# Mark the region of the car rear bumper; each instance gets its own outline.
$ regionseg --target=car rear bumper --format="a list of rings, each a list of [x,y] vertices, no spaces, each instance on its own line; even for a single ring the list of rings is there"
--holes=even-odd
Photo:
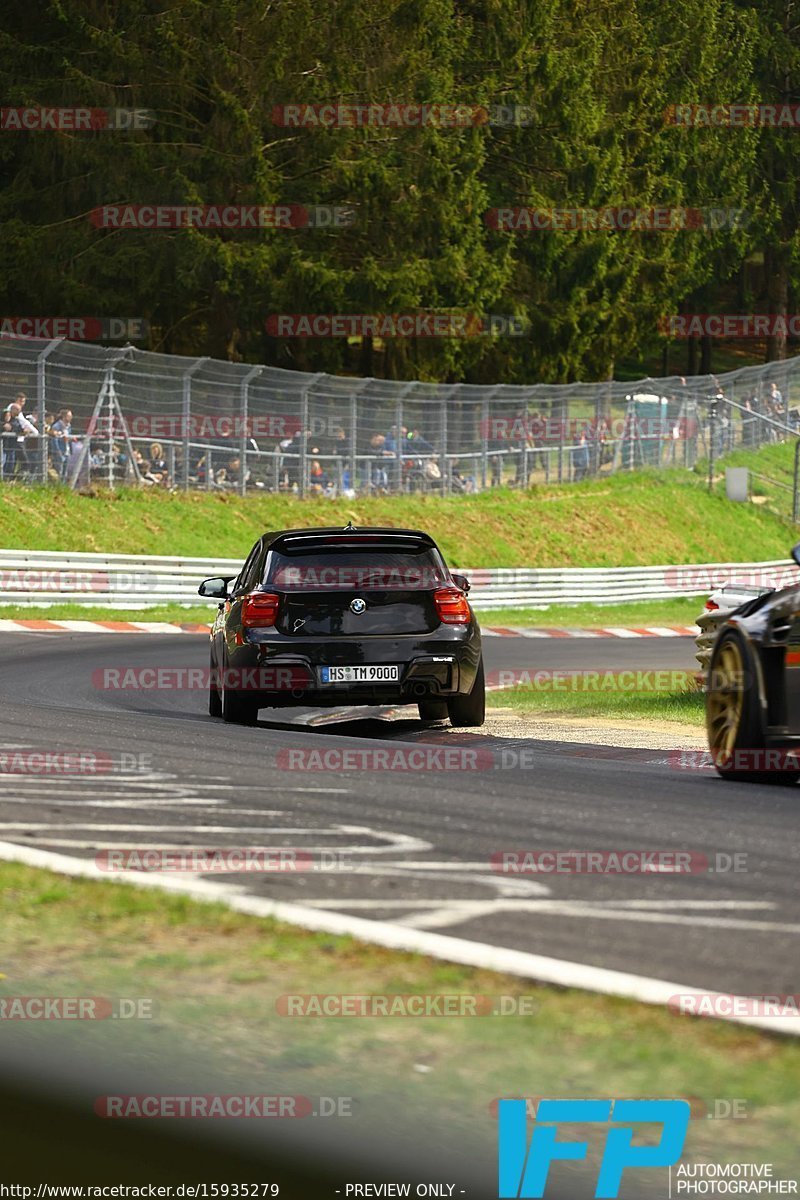
[[[430,634],[399,637],[331,640],[311,639],[301,641],[278,634],[254,637],[250,635],[243,646],[226,646],[227,665],[233,690],[251,692],[263,707],[300,706],[320,707],[347,704],[405,704],[469,693],[474,683],[481,655],[480,633],[476,627],[454,627]],[[400,668],[398,682],[322,684],[320,673],[321,666],[384,666],[397,664]]]

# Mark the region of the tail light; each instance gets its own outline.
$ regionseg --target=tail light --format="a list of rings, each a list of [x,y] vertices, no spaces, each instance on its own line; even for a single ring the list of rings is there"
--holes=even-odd
[[[274,625],[277,617],[280,600],[277,594],[256,592],[245,596],[242,602],[241,621],[243,627],[262,627]]]
[[[719,605],[713,600],[709,599],[704,606],[706,611],[715,611],[719,609]]]
[[[465,596],[459,589],[446,587],[437,589],[434,593],[434,601],[440,622],[447,624],[468,624],[471,618],[470,608]]]

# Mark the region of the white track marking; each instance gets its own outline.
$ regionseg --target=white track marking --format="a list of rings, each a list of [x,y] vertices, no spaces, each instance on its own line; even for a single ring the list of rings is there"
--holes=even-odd
[[[221,807],[219,800],[213,798],[208,800],[187,798],[167,799],[149,799],[135,802],[137,811],[150,811],[173,808],[182,809],[209,809],[223,814],[274,817],[285,815],[285,810],[262,809],[241,809]],[[54,807],[73,809],[93,808],[102,809],[119,809],[130,810],[132,806],[129,792],[126,799],[84,799],[60,796],[52,799],[52,789],[42,793],[50,799],[36,802],[41,808]],[[32,798],[30,794],[16,797],[6,796],[0,797],[0,804],[5,805],[11,804],[30,805]]]
[[[239,792],[249,790],[264,793],[264,783],[254,784],[223,782],[209,782],[204,778],[199,785],[203,791],[234,791]],[[343,787],[294,786],[289,787],[280,786],[280,791],[287,793],[310,794],[350,794],[351,789]],[[103,778],[119,777],[112,774]],[[165,776],[165,778],[175,779],[175,776]]]
[[[133,833],[199,835],[225,835],[234,841],[241,840],[239,835],[256,834],[262,838],[289,837],[295,840],[306,838],[336,838],[354,835],[371,840],[370,844],[349,844],[307,845],[301,841],[303,851],[310,854],[335,852],[354,855],[382,855],[409,852],[425,852],[432,849],[431,843],[398,832],[374,830],[368,827],[335,824],[328,828],[261,825],[257,826],[132,824],[126,823],[21,822],[0,822],[0,832],[8,834],[41,834],[40,841],[53,846],[81,849],[97,849],[98,840],[85,840],[80,834],[101,833],[107,837]],[[207,844],[132,842],[114,840],[113,849],[134,849],[159,850],[167,848],[185,851],[191,849],[208,849]],[[50,837],[50,831],[74,830],[78,836],[74,838]]]
[[[277,919],[309,930],[347,936],[400,951],[420,953],[439,959],[555,985],[623,997],[658,1006],[668,1005],[677,995],[694,996],[703,999],[727,995],[660,979],[607,969],[469,940],[318,909],[276,901],[244,893],[239,887],[219,882],[140,874],[108,875],[92,863],[31,848],[0,842],[0,859],[48,869],[66,875],[186,895],[203,902],[227,904],[230,909],[251,915]],[[778,1033],[800,1037],[800,1017],[771,1018],[764,1016],[733,1015],[714,1018]],[[747,1000],[742,998],[742,1011],[746,1010]],[[712,1011],[718,1007],[712,999]]]
[[[443,927],[486,916],[493,916],[503,912],[530,912],[538,915],[570,917],[593,920],[622,921],[629,923],[649,923],[661,925],[681,925],[706,928],[731,929],[788,934],[800,934],[800,924],[706,915],[683,915],[668,911],[647,911],[599,906],[592,901],[546,900],[516,899],[512,901],[497,899],[465,902],[470,908],[462,910],[460,901],[444,901],[437,909],[399,923],[417,927]]]

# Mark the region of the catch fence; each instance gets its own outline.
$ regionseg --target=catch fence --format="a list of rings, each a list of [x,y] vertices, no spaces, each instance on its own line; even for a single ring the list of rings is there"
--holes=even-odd
[[[800,357],[714,376],[526,386],[406,382],[293,372],[269,366],[158,354],[130,346],[114,349],[63,340],[48,342],[4,336],[0,338],[1,479],[21,483],[62,483],[70,486],[138,484],[144,486],[241,492],[262,491],[339,496],[412,492],[448,494],[579,480],[649,466],[692,468],[699,458],[715,459],[731,450],[795,438],[800,427]],[[9,408],[20,393],[25,397],[21,414]],[[66,429],[58,420],[67,410],[72,416]]]

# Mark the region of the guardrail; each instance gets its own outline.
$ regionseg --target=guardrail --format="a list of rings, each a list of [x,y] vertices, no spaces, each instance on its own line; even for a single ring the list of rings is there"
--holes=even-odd
[[[206,576],[237,574],[242,564],[239,559],[125,555],[0,549],[0,605],[29,604],[38,606],[66,603],[118,608],[145,608],[168,603],[201,604],[196,588]],[[646,567],[585,568],[457,568],[472,581],[471,600],[478,609],[545,607],[552,604],[605,603],[702,595],[732,580],[760,587],[781,587],[800,583],[800,571],[790,560],[774,560],[765,562],[667,565]]]

